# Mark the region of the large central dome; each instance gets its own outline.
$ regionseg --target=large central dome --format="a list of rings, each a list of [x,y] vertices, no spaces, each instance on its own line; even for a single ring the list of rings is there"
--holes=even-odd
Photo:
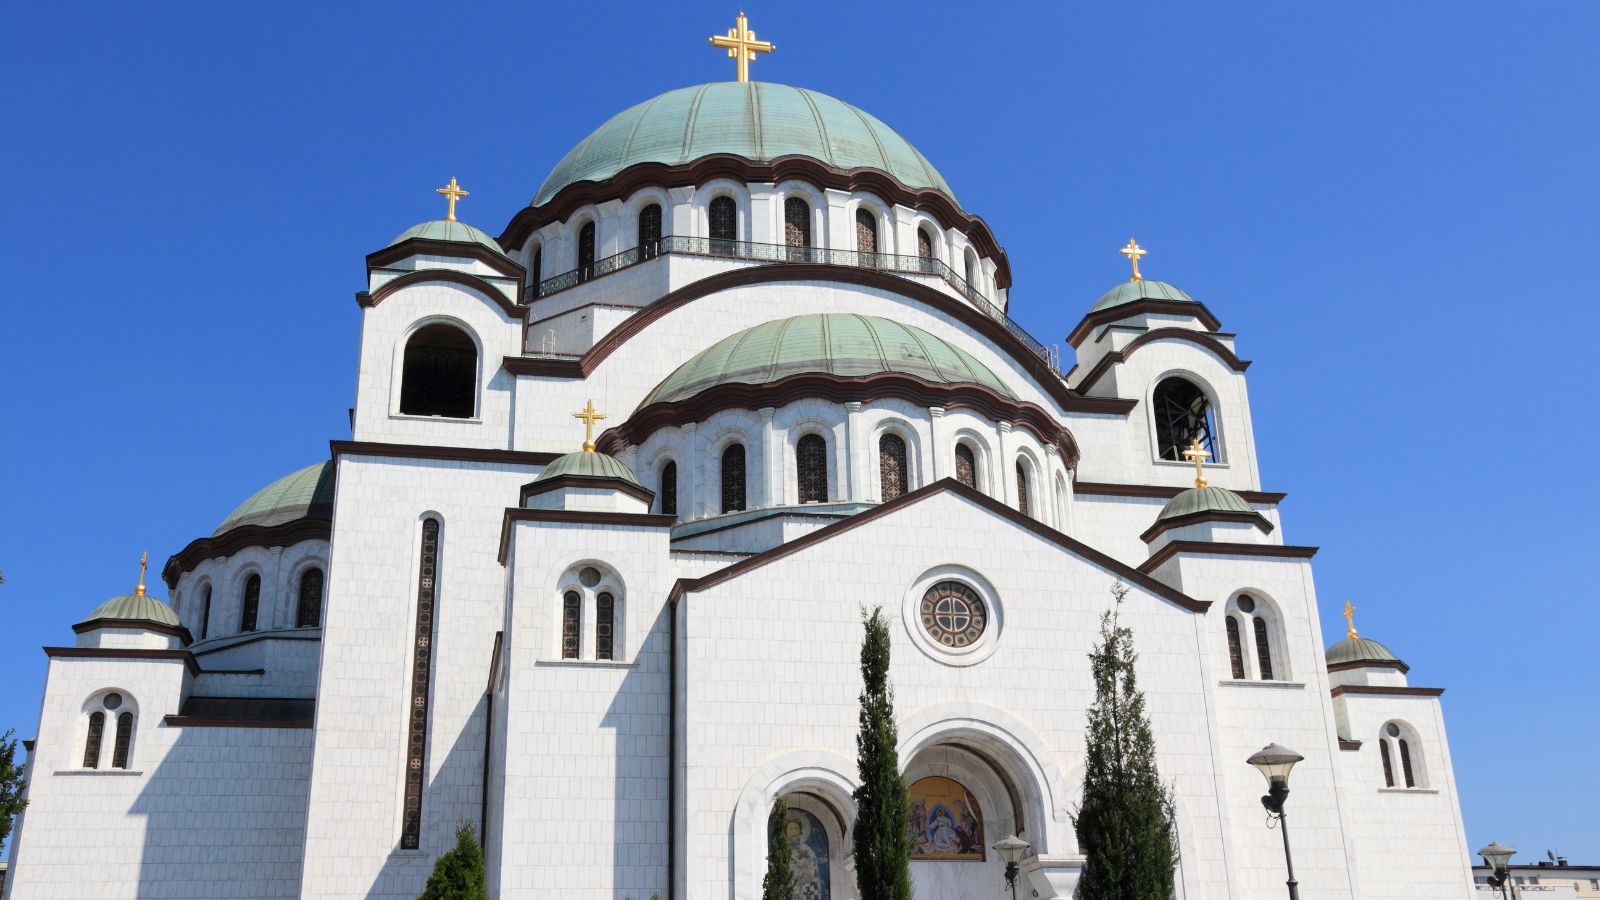
[[[632,165],[649,162],[677,165],[715,154],[730,154],[761,162],[791,155],[808,156],[839,169],[871,168],[885,171],[910,189],[935,189],[956,200],[950,186],[928,160],[893,129],[875,117],[831,96],[790,86],[761,82],[720,82],[672,90],[618,113],[571,150],[551,172],[531,204],[543,205],[565,187],[576,182],[605,180]]]

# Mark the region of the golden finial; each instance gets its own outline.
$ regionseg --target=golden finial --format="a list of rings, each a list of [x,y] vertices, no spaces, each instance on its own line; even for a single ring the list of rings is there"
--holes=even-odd
[[[737,82],[744,83],[749,81],[748,68],[749,62],[755,60],[758,53],[771,53],[776,49],[774,44],[757,39],[754,31],[749,29],[745,13],[741,10],[736,19],[736,26],[728,30],[726,35],[714,35],[707,40],[716,47],[727,49],[727,55],[736,60]]]
[[[455,210],[457,201],[462,197],[469,196],[469,192],[460,187],[456,178],[453,175],[449,182],[444,188],[436,189],[436,193],[446,196],[448,203],[446,221],[457,221]]]
[[[1183,456],[1193,461],[1196,468],[1195,488],[1203,488],[1208,486],[1203,474],[1203,465],[1205,460],[1211,457],[1211,451],[1203,448],[1198,437],[1194,437],[1189,448],[1183,452]]]
[[[1139,270],[1139,259],[1149,252],[1138,246],[1135,239],[1131,237],[1128,244],[1119,251],[1128,258],[1132,265],[1131,282],[1139,282],[1143,280],[1142,276]]]
[[[1347,620],[1348,630],[1348,639],[1354,639],[1358,637],[1358,633],[1353,623],[1354,607],[1347,598],[1342,615]]]
[[[593,428],[596,421],[604,420],[606,416],[598,412],[591,399],[587,402],[584,410],[573,414],[575,418],[582,420],[586,423],[586,435],[583,450],[587,452],[593,452],[597,449],[593,441]]]
[[[141,556],[139,581],[135,591],[135,595],[140,596],[144,596],[146,592],[145,580],[147,567],[148,551],[144,551]]]

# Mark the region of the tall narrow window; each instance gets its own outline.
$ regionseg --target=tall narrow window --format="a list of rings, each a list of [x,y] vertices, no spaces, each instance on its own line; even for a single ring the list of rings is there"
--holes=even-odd
[[[933,239],[927,228],[917,228],[917,247],[919,260],[930,262],[934,259],[933,244]],[[925,264],[924,271],[929,270]]]
[[[1030,493],[1027,469],[1020,459],[1016,464],[1017,498],[1017,508],[1024,515],[1030,515]]]
[[[856,213],[856,243],[859,256],[858,266],[875,266],[878,249],[878,228],[876,219],[870,210],[859,206]]]
[[[1380,738],[1379,744],[1379,748],[1382,765],[1385,784],[1386,787],[1394,787],[1395,783],[1388,741]]]
[[[659,255],[662,236],[662,207],[657,204],[649,204],[640,211],[638,226],[638,243],[641,259],[650,259]]]
[[[807,250],[811,245],[811,212],[809,204],[803,199],[798,197],[790,197],[785,200],[784,208],[785,224],[785,241],[787,257],[790,261],[804,261],[807,257]]]
[[[542,279],[542,247],[537,247],[534,251],[529,272],[530,285],[534,288],[534,293],[537,297]]]
[[[574,591],[569,591],[564,594],[562,612],[562,647],[561,654],[563,659],[578,659],[579,649],[581,637],[581,608],[582,604],[580,595]]]
[[[1236,617],[1230,615],[1226,619],[1226,626],[1231,672],[1231,678],[1241,680],[1247,677],[1245,669],[1242,647],[1242,641],[1238,621]]]
[[[320,568],[309,568],[301,575],[296,614],[296,627],[320,627],[322,599],[324,587],[324,574]]]
[[[722,502],[721,507],[724,513],[744,510],[746,506],[746,469],[745,448],[740,444],[732,444],[723,451],[721,462]]]
[[[475,411],[477,370],[477,348],[471,337],[462,329],[446,324],[432,324],[419,329],[408,340],[404,354],[400,404],[400,414],[470,419]]]
[[[101,752],[105,718],[105,712],[97,711],[90,714],[83,764],[84,768],[97,768]]]
[[[669,461],[662,469],[660,481],[660,513],[667,515],[677,515],[677,491],[678,471],[675,461]]]
[[[893,434],[885,434],[880,437],[880,476],[882,500],[889,501],[905,494],[908,490],[907,457],[906,444],[902,438]]]
[[[709,205],[709,225],[712,254],[729,256],[736,255],[734,243],[737,237],[737,208],[733,197],[720,196],[713,199]]]
[[[955,448],[955,476],[958,482],[968,487],[976,488],[976,464],[974,452],[967,444],[958,443]]]
[[[200,639],[204,640],[208,635],[212,596],[212,587],[208,584],[204,590],[201,608],[201,613],[199,627]]]
[[[964,279],[969,289],[975,292],[977,290],[975,258],[969,250],[964,257]]]
[[[245,580],[242,599],[240,627],[240,632],[251,632],[257,630],[257,625],[261,583],[260,575],[252,574]]]
[[[591,221],[584,224],[580,229],[578,240],[578,282],[590,280],[594,275],[594,270],[596,246],[596,234],[595,223]]]
[[[1214,415],[1205,393],[1193,383],[1183,378],[1173,377],[1164,380],[1157,385],[1153,397],[1153,405],[1159,457],[1166,460],[1183,462],[1187,459],[1182,455],[1196,438],[1211,454],[1210,461],[1219,461],[1214,436]]]
[[[1272,680],[1274,676],[1267,624],[1264,619],[1258,616],[1253,619],[1253,625],[1259,671],[1259,677],[1263,680]]]
[[[609,593],[599,593],[596,602],[596,642],[595,659],[600,660],[612,660],[614,649],[614,625],[615,603],[613,595]]]
[[[809,434],[800,438],[796,447],[796,455],[799,501],[803,503],[814,502],[826,502],[828,498],[827,451],[826,443],[823,438],[815,434]]]
[[[423,519],[414,631],[408,730],[401,845],[403,849],[419,849],[431,681],[431,659],[434,645],[440,523],[436,518]]]
[[[1408,742],[1401,737],[1397,742],[1406,787],[1411,788],[1416,786],[1413,773],[1411,757]]]
[[[111,764],[113,768],[122,769],[129,769],[129,755],[132,729],[134,718],[132,712],[124,712],[117,716],[117,724]]]

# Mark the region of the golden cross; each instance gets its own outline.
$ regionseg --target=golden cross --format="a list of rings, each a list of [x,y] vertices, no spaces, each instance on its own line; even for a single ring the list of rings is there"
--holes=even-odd
[[[1130,237],[1128,244],[1119,251],[1128,258],[1132,265],[1132,274],[1131,281],[1138,282],[1143,280],[1139,270],[1139,260],[1142,256],[1147,255],[1148,251],[1138,246],[1135,239]]]
[[[598,412],[591,399],[587,402],[584,410],[573,414],[575,418],[585,421],[586,425],[586,435],[583,450],[587,452],[593,452],[597,449],[593,441],[593,428],[596,421],[604,420],[606,416]]]
[[[1203,475],[1203,461],[1211,456],[1211,451],[1203,448],[1198,437],[1194,437],[1189,448],[1183,452],[1183,456],[1193,461],[1196,468],[1195,488],[1206,488],[1207,483]]]
[[[146,592],[145,581],[148,555],[148,551],[144,551],[141,556],[139,581],[136,589],[135,594],[142,597]]]
[[[776,49],[774,44],[756,39],[754,31],[750,30],[744,12],[740,11],[736,19],[736,26],[729,30],[725,36],[719,35],[708,38],[711,44],[720,48],[726,48],[728,56],[736,60],[737,82],[749,82],[748,69],[749,62],[755,60],[758,53],[771,53]]]
[[[443,195],[447,198],[448,206],[446,221],[457,221],[455,210],[457,201],[461,198],[470,195],[468,191],[461,188],[453,175],[450,181],[444,188],[436,189],[436,193]]]
[[[1347,598],[1347,600],[1342,615],[1347,620],[1348,630],[1348,638],[1352,639],[1356,638],[1358,634],[1353,622],[1354,607]]]

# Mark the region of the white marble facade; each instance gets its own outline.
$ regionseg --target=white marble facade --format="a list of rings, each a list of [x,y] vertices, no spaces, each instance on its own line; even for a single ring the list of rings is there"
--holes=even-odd
[[[1278,501],[1260,480],[1243,362],[1206,307],[1192,300],[1130,303],[1088,313],[1069,374],[1007,332],[1009,269],[932,203],[828,180],[744,181],[727,176],[647,185],[575,207],[557,194],[543,223],[503,240],[504,257],[476,242],[400,244],[369,257],[351,440],[334,442],[331,514],[222,530],[175,556],[165,573],[178,626],[85,622],[75,646],[54,648],[29,770],[29,805],[13,844],[8,897],[414,897],[462,822],[483,836],[492,897],[711,900],[759,897],[770,802],[788,797],[829,874],[811,896],[855,898],[849,855],[862,607],[881,606],[893,621],[893,675],[905,775],[950,777],[971,792],[989,844],[1015,831],[1033,846],[1022,871],[1031,897],[1070,897],[1082,864],[1070,818],[1081,789],[1085,709],[1093,700],[1087,657],[1116,583],[1130,588],[1121,616],[1134,629],[1164,776],[1177,788],[1180,898],[1277,898],[1283,892],[1283,851],[1258,802],[1264,786],[1244,758],[1271,741],[1302,752],[1289,803],[1299,878],[1308,896],[1370,900],[1470,897],[1471,876],[1438,691],[1410,686],[1404,665],[1371,659],[1329,667],[1308,548],[1288,540]],[[630,431],[647,395],[675,369],[721,339],[772,320],[814,314],[873,316],[933,334],[990,369],[1014,398],[923,384],[913,398],[819,371],[821,388],[724,397],[712,389]],[[784,244],[785,200],[807,201],[814,247],[857,250],[857,210],[875,219],[879,251],[916,259],[920,243],[981,295],[976,301],[941,274],[842,264],[797,268],[733,253],[667,252],[540,297],[515,290],[539,252],[542,279],[579,267],[580,231],[593,223],[596,259],[630,250],[645,206],[662,206],[662,234],[705,237],[716,198],[735,200],[738,242]],[[1157,385],[1180,377],[1204,397],[1215,456],[1204,475],[1259,514],[1198,515],[1150,534],[1167,501],[1194,481],[1192,465],[1163,455]],[[407,411],[408,344],[436,324],[465,335],[467,407],[450,416]],[[605,415],[598,441],[645,489],[584,475],[523,499],[522,490],[583,440],[573,414],[591,400]],[[988,620],[972,644],[952,650],[923,628],[918,605],[930,588],[950,582],[980,598]],[[913,862],[918,898],[997,896],[1003,867],[989,850],[981,860]],[[112,691],[134,713],[123,766],[84,760],[89,717]],[[802,496],[799,442],[822,439],[823,496]],[[745,447],[744,508],[728,509],[722,452]],[[314,626],[297,611],[303,577],[325,571],[327,590]],[[906,495],[885,485],[883,436],[903,442]],[[407,847],[407,776],[418,759],[417,847]],[[254,628],[243,629],[243,583],[261,578]],[[421,709],[421,752],[408,724]]]

